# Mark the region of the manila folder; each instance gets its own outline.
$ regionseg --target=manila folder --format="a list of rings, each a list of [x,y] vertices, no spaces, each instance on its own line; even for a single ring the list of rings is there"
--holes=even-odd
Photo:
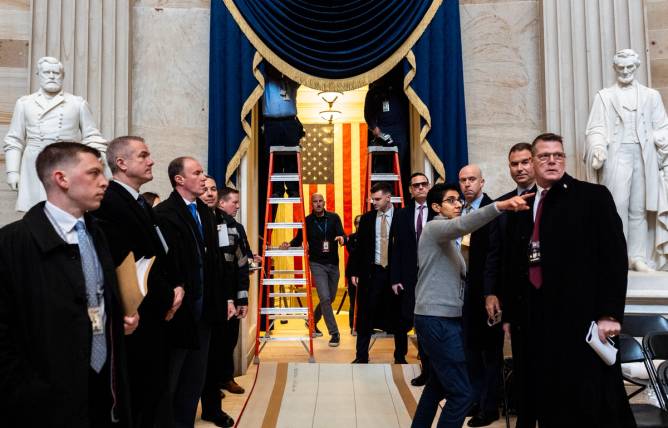
[[[156,257],[148,259],[143,258],[135,262],[134,254],[131,251],[121,264],[116,268],[116,272],[121,299],[125,315],[133,315],[137,313],[138,308],[147,292],[147,284],[150,269]]]

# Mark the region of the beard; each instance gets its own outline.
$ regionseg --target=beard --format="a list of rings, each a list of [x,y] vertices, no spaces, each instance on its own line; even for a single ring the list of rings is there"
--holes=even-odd
[[[41,86],[43,90],[49,93],[53,93],[60,92],[62,88],[62,82],[59,82],[49,81],[47,82],[46,82],[42,85]]]
[[[631,74],[627,76],[618,76],[617,81],[621,84],[625,86],[630,84],[632,83],[634,79],[634,75],[632,74]]]

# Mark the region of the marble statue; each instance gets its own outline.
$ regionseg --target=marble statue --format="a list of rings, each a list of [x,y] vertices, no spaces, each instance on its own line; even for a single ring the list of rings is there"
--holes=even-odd
[[[614,55],[613,62],[617,80],[615,84],[598,92],[593,103],[586,131],[585,158],[587,180],[603,184],[610,190],[622,221],[627,243],[630,269],[638,271],[668,270],[668,118],[659,93],[655,90],[642,85],[635,80],[635,73],[640,65],[639,56],[632,49],[622,49]]]
[[[4,139],[4,148],[8,184],[12,190],[18,191],[16,211],[26,211],[38,202],[46,199],[45,191],[36,173],[35,164],[37,156],[45,146],[58,141],[76,141],[93,147],[106,153],[106,141],[102,136],[95,123],[90,109],[86,101],[81,97],[64,92],[62,88],[64,75],[63,65],[56,58],[44,57],[37,62],[37,73],[39,77],[40,89],[35,93],[21,97],[17,101],[8,132]]]

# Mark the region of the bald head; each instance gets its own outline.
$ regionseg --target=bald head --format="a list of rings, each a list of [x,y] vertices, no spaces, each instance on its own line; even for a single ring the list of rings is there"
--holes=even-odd
[[[318,216],[320,216],[324,214],[325,208],[325,202],[323,197],[322,194],[317,193],[313,193],[311,197],[312,209],[314,213]]]
[[[474,164],[470,164],[462,168],[459,173],[459,180],[460,188],[464,196],[465,200],[469,203],[475,200],[482,194],[482,190],[484,183],[484,181],[480,167]]]

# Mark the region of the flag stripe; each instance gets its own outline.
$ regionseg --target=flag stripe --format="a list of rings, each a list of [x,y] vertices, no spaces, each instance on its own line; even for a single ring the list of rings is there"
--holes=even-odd
[[[368,197],[368,193],[370,189],[367,189],[366,173],[367,165],[367,127],[366,123],[361,123],[359,128],[360,148],[360,167],[359,174],[360,172],[362,186],[360,187],[363,189],[360,196],[361,206],[361,212],[366,212],[366,202]]]
[[[351,177],[351,161],[350,157],[351,141],[351,124],[346,124],[343,126],[342,141],[343,179],[342,187],[343,215],[342,217],[344,230],[348,234],[352,232],[352,200]]]
[[[359,172],[361,171],[360,154],[360,134],[359,130],[360,126],[358,122],[355,127],[351,131],[351,142],[350,151],[351,155],[350,162],[350,178],[352,191],[350,195],[352,203],[351,208],[351,215],[354,221],[354,217],[362,212],[361,203],[362,185],[361,181],[363,179]]]

